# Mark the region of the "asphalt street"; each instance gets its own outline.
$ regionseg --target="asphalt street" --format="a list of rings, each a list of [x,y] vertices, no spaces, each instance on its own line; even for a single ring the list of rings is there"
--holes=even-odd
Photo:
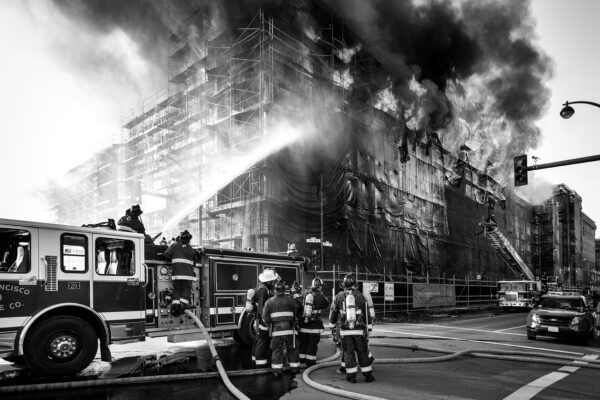
[[[374,366],[375,383],[366,383],[360,375],[357,384],[346,383],[345,376],[336,372],[335,366],[320,369],[310,374],[310,379],[328,387],[385,399],[507,399],[511,400],[540,399],[600,399],[600,382],[597,370],[582,364],[571,365],[573,359],[585,361],[599,359],[600,349],[594,342],[586,346],[551,338],[539,338],[534,341],[528,340],[525,333],[526,314],[517,312],[503,313],[483,312],[458,316],[431,317],[419,322],[381,322],[376,325],[370,340],[371,350],[376,359]],[[143,343],[110,346],[116,361],[110,364],[98,361],[85,371],[80,379],[96,375],[98,379],[127,376],[198,373],[215,370],[207,346],[203,341],[180,344],[170,344],[161,339],[151,339]],[[218,378],[188,380],[170,380],[157,383],[132,384],[123,386],[76,389],[69,391],[90,400],[168,398],[175,393],[177,399],[234,399]],[[300,373],[294,376],[288,373],[278,379],[267,373],[260,375],[231,377],[231,381],[249,398],[265,400],[274,399],[299,400],[332,399],[340,397],[319,391],[307,385]],[[250,351],[228,340],[217,341],[219,354],[227,370],[249,370]],[[61,397],[66,391],[42,391],[42,392],[2,394],[2,399],[45,399]],[[318,358],[325,358],[335,353],[335,347],[331,339],[324,335],[319,348]],[[496,351],[495,358],[483,358],[487,354],[451,355],[469,349],[479,352]],[[506,352],[517,352],[519,359],[507,359]],[[539,354],[545,355],[544,359],[530,359]],[[31,384],[31,380],[11,383]],[[442,356],[451,357],[445,361],[438,360]],[[549,356],[561,356],[559,361]],[[554,364],[546,363],[549,358]]]

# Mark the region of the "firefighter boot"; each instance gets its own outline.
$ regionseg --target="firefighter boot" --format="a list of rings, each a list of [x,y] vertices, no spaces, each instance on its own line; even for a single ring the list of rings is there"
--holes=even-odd
[[[357,383],[356,376],[352,375],[348,375],[346,378],[347,381],[351,383]]]
[[[375,379],[371,372],[365,374],[365,378],[367,383],[373,382]]]

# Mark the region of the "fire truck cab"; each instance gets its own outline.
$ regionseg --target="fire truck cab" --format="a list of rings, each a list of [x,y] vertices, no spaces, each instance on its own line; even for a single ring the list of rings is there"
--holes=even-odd
[[[148,336],[167,336],[171,342],[201,339],[200,331],[188,315],[174,317],[169,313],[172,288],[170,265],[162,256],[167,246],[145,245],[144,235],[101,228],[93,228],[0,219],[0,357],[15,361],[23,361],[34,373],[44,376],[61,376],[75,374],[89,365],[99,350],[102,361],[111,361],[109,344],[126,341],[143,341]],[[286,282],[301,281],[307,259],[276,254],[197,248],[202,258],[196,266],[196,279],[192,296],[193,311],[213,337],[232,336],[241,343],[252,344],[251,315],[242,314],[247,290],[256,286],[259,274],[266,268],[274,268]]]

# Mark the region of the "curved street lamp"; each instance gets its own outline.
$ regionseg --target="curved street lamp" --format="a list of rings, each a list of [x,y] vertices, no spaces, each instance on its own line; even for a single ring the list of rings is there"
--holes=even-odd
[[[563,105],[563,107],[560,112],[560,116],[564,119],[568,119],[572,117],[575,112],[575,110],[569,105],[572,104],[586,104],[594,106],[600,108],[600,104],[594,102],[586,101],[578,101],[570,102],[566,101]]]

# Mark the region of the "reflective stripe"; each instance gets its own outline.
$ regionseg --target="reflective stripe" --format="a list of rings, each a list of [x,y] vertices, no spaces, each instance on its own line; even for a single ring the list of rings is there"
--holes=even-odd
[[[314,329],[300,328],[300,332],[304,333],[319,334],[324,331],[321,329]]]
[[[221,314],[232,314],[232,308],[230,307],[221,307],[217,308],[211,307],[209,311],[211,315]],[[235,307],[235,313],[241,313],[244,308],[245,307],[241,306],[239,307]]]
[[[189,304],[189,301],[188,300],[184,298],[180,298],[181,303],[188,304]]]
[[[358,367],[353,367],[351,368],[346,368],[346,372],[347,374],[356,373],[358,372]]]
[[[301,359],[305,359],[307,355],[305,354],[299,354],[299,358]]]
[[[263,325],[259,323],[258,327],[259,327],[260,330],[268,331],[269,329],[265,326],[263,326]]]
[[[194,262],[190,260],[182,258],[174,258],[170,261],[173,263],[182,263],[192,265],[194,265]]]
[[[300,363],[298,362],[290,362],[289,365],[291,368],[300,367]]]
[[[173,299],[172,304],[180,304],[180,300],[174,300]]]
[[[328,328],[332,329],[335,328],[335,324],[334,324],[330,322],[328,326]]]
[[[256,359],[255,355],[252,355],[252,361],[256,361]]]
[[[183,275],[173,275],[172,278],[172,280],[189,280],[193,281],[197,279],[196,278],[195,276]]]
[[[118,227],[118,231],[135,232],[133,233],[137,232],[130,227],[122,225],[119,225]]]
[[[291,335],[295,333],[293,330],[285,330],[281,331],[278,331],[272,332],[272,336],[282,336]]]
[[[273,369],[283,369],[283,364],[273,364],[271,365]]]
[[[373,370],[372,366],[367,366],[369,367],[360,367],[361,371],[364,372],[369,372]]]
[[[370,331],[371,330],[373,329],[373,325],[372,324],[368,324],[367,327]]]
[[[345,368],[345,362],[343,361],[341,361],[340,366]]]
[[[357,315],[362,314],[362,310],[358,309],[360,310],[356,310],[356,313]]]
[[[340,336],[363,336],[363,331],[361,330],[340,330]]]
[[[293,317],[295,313],[291,312],[285,311],[283,312],[275,312],[270,314],[271,319],[272,318],[283,317]]]
[[[255,362],[256,365],[265,365],[267,364],[267,360],[260,360],[256,359]]]
[[[316,355],[306,355],[306,359],[311,360],[315,360],[317,359]]]

